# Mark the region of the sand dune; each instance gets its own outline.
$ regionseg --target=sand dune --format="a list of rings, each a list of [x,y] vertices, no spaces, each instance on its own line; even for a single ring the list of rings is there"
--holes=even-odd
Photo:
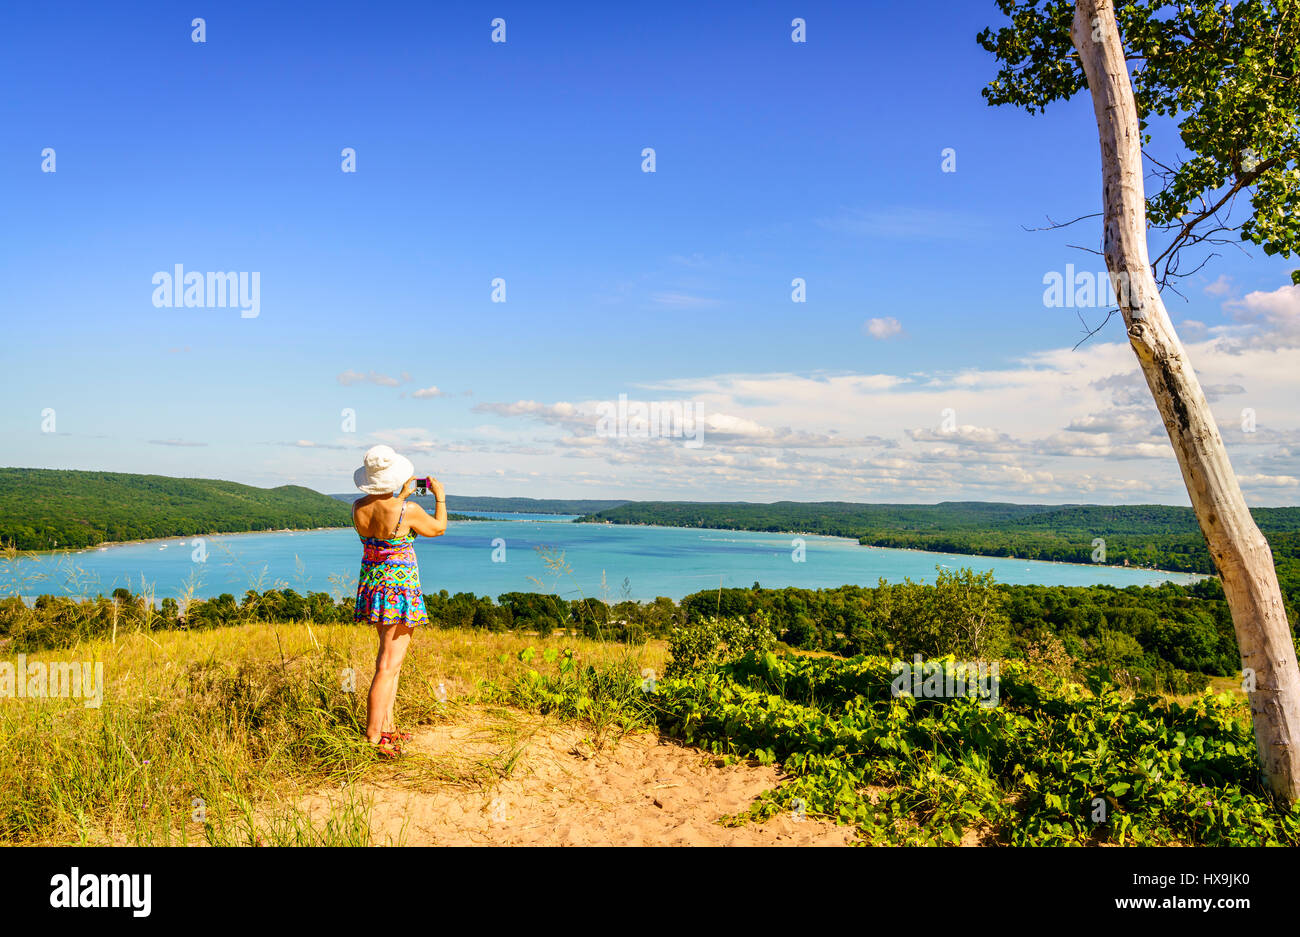
[[[760,793],[777,785],[782,777],[776,768],[744,764],[725,766],[706,753],[648,734],[630,736],[594,752],[585,729],[567,724],[535,722],[508,747],[487,722],[471,725],[462,723],[417,729],[406,751],[433,758],[490,761],[518,753],[506,777],[478,788],[452,783],[417,789],[399,779],[359,786],[357,793],[372,800],[371,824],[374,842],[413,845],[622,845],[626,846],[805,845],[848,845],[854,837],[852,828],[787,813],[762,823],[726,828],[715,821],[747,807]],[[318,816],[338,795],[320,792],[299,805]]]

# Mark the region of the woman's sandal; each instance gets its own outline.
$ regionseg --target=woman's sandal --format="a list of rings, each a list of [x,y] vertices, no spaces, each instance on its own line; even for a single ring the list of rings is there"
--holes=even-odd
[[[401,741],[410,741],[413,737],[411,733],[395,729],[389,734]]]
[[[401,752],[400,742],[394,737],[393,733],[381,733],[379,741],[372,744],[381,758],[394,758],[400,756]]]

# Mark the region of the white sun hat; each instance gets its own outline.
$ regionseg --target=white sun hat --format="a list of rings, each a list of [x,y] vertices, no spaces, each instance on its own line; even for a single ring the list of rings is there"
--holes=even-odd
[[[365,454],[362,466],[354,472],[354,483],[358,489],[367,494],[381,494],[392,493],[400,489],[414,474],[413,464],[410,460],[398,454],[389,446],[380,444],[372,447]]]

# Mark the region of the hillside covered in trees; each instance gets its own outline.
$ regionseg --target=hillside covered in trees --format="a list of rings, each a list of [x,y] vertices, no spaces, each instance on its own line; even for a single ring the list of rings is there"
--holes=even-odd
[[[986,502],[946,502],[934,505],[776,502],[769,504],[745,503],[635,502],[584,516],[579,521],[807,533],[858,538],[865,545],[1079,563],[1094,562],[1095,540],[1105,540],[1105,562],[1213,574],[1213,565],[1191,508],[1161,505],[1026,505]],[[1300,507],[1256,508],[1252,513],[1280,558],[1295,555],[1300,545]]]
[[[728,502],[632,502],[583,516],[579,521],[809,533],[860,538],[866,543],[889,535],[912,543],[950,536],[959,542],[962,534],[1004,534],[1003,540],[1042,539],[1044,535],[1066,542],[1084,541],[1083,561],[1087,561],[1092,538],[1112,536],[1175,537],[1201,534],[1191,508],[1163,505],[1031,505],[991,502],[944,502],[932,505],[786,501],[770,503]],[[1300,507],[1256,508],[1252,512],[1263,531],[1268,532],[1300,532]]]
[[[585,515],[628,504],[627,500],[559,499],[541,499],[522,497],[496,497],[459,495],[448,493],[446,497],[448,511],[463,511],[513,513],[560,514]],[[357,492],[335,494],[331,496],[350,503],[359,496]],[[434,499],[430,497],[421,498],[417,496],[417,502],[432,504]]]
[[[995,583],[990,573],[940,571],[934,584],[910,582],[818,589],[727,588],[699,591],[677,602],[663,596],[649,603],[565,597],[544,593],[509,592],[495,597],[444,591],[423,596],[434,627],[536,632],[539,640],[562,628],[592,637],[639,643],[651,637],[667,638],[683,625],[715,618],[766,622],[780,640],[792,647],[845,655],[868,654],[907,659],[913,654],[1036,660],[1072,673],[1074,679],[1124,686],[1138,692],[1198,692],[1214,678],[1237,675],[1241,664],[1230,616],[1219,582],[1210,578],[1194,585],[1126,588],[1011,585]],[[0,636],[22,651],[69,646],[129,626],[128,618],[147,628],[210,628],[256,621],[352,622],[353,602],[349,592],[299,594],[291,589],[249,592],[181,603],[168,597],[156,611],[145,599],[119,587],[111,599],[80,600],[42,595],[31,608],[15,597],[0,599]]]
[[[336,499],[298,485],[264,489],[226,481],[118,473],[16,468],[0,468],[0,543],[23,549],[84,548],[104,542],[214,533],[346,526],[350,524],[350,507]]]

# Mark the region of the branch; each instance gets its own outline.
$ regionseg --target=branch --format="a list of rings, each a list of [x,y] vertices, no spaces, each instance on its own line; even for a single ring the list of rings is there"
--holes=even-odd
[[[1209,217],[1213,216],[1226,204],[1233,200],[1238,193],[1251,184],[1265,172],[1280,163],[1278,157],[1273,157],[1258,164],[1254,170],[1237,176],[1232,186],[1217,203],[1195,215],[1192,219],[1182,224],[1181,229],[1170,244],[1152,263],[1154,268],[1166,257],[1182,248],[1196,226]],[[1214,231],[1233,230],[1222,225]]]
[[[1092,213],[1081,215],[1067,222],[1059,223],[1052,220],[1050,215],[1045,216],[1050,224],[1043,227],[1032,227],[1022,226],[1022,230],[1029,232],[1052,230],[1067,227],[1076,223],[1079,221],[1091,218],[1102,217],[1103,212]]]
[[[1094,335],[1101,331],[1114,315],[1119,312],[1118,306],[1107,311],[1106,319],[1095,328],[1089,330],[1087,324],[1083,319],[1082,313],[1076,313],[1084,327],[1086,334],[1071,350],[1076,350]]]

